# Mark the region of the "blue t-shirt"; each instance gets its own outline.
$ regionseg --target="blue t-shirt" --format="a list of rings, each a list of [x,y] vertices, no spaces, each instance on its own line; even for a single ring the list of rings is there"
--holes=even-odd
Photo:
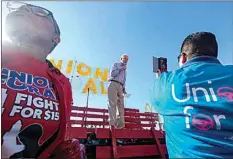
[[[172,72],[162,73],[158,80],[155,81],[151,94],[152,96],[152,104],[156,110],[164,117],[164,129],[166,133],[166,141],[169,157],[170,158],[233,158],[233,66],[229,65],[223,66],[216,58],[205,56],[194,58],[185,63],[182,68]]]

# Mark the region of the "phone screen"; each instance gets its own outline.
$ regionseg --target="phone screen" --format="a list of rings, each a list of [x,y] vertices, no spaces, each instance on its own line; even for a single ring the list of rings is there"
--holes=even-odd
[[[167,72],[167,58],[160,57],[160,58],[153,57],[153,72],[156,73],[157,73],[158,68],[161,72]]]
[[[159,68],[161,72],[167,72],[167,58],[161,58],[163,57],[159,58],[159,64],[158,68]]]

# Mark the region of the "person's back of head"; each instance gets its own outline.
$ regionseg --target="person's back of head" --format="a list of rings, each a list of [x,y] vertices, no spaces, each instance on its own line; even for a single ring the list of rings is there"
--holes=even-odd
[[[180,51],[181,53],[178,59],[182,66],[182,64],[191,59],[198,56],[209,56],[217,58],[218,56],[218,44],[216,38],[214,34],[209,32],[197,32],[189,35],[185,38],[181,46],[181,50]]]
[[[181,48],[181,52],[182,52],[186,53],[188,57],[193,58],[191,57],[202,56],[212,56],[217,58],[218,56],[218,46],[216,38],[214,34],[209,32],[197,32],[187,36],[183,42]]]

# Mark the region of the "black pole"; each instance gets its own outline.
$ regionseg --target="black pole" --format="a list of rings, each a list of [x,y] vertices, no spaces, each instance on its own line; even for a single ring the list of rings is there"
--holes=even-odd
[[[85,113],[85,117],[84,124],[86,128],[86,117],[88,105],[89,99],[89,92],[90,88],[88,88],[87,100],[86,105]]]

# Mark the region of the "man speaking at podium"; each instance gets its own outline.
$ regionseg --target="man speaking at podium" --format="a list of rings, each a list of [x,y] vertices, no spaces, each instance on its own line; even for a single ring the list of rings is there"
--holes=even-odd
[[[218,45],[214,34],[207,32],[197,32],[186,37],[181,47],[181,52],[178,58],[179,62],[180,68],[172,72],[165,72],[161,74],[161,70],[158,70],[158,78],[153,85],[152,98],[152,103],[155,108],[164,118],[164,128],[166,136],[166,142],[169,158],[233,158],[233,75],[233,65],[222,65],[218,59]]]
[[[117,63],[114,63],[112,67],[110,72],[110,76],[108,80],[109,81],[108,90],[108,98],[109,104],[108,108],[109,114],[109,120],[110,118],[109,124],[114,127],[120,129],[125,127],[124,110],[124,94],[126,94],[125,86],[126,78],[126,71],[128,59],[128,55],[125,54],[121,56],[121,61]],[[118,107],[119,115],[119,119],[117,119],[116,111]]]

